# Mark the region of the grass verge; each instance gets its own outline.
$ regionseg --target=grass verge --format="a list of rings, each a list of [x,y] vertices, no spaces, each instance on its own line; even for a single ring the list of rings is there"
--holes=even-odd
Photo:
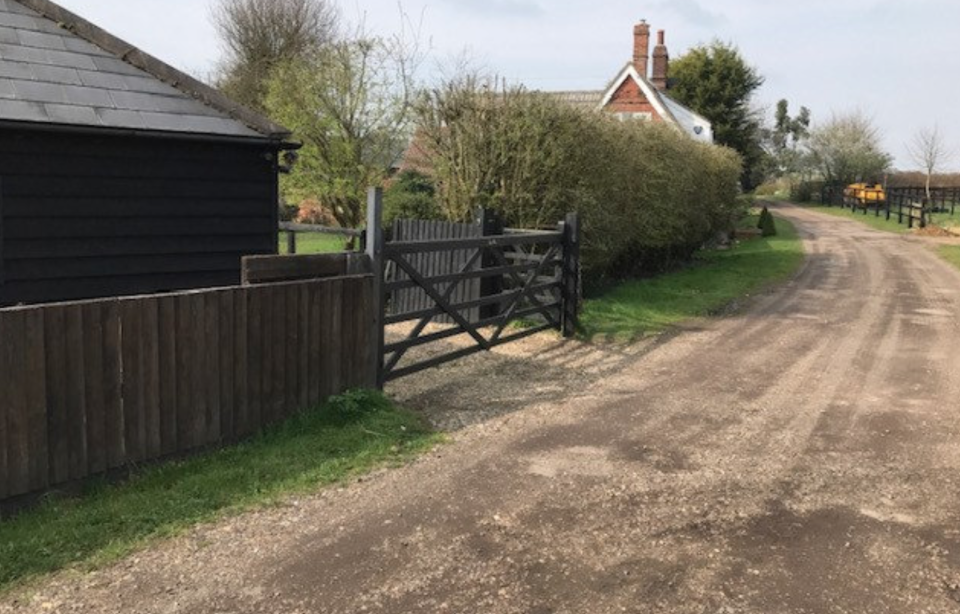
[[[776,218],[777,236],[744,241],[727,250],[701,252],[691,267],[653,278],[626,282],[596,298],[585,301],[581,322],[587,338],[614,341],[627,341],[662,331],[684,320],[715,313],[732,302],[769,284],[786,280],[798,269],[804,258],[803,248],[793,225],[781,218]],[[753,217],[754,228],[758,218]]]
[[[938,247],[937,251],[938,255],[952,265],[959,269],[960,269],[960,245],[944,245]]]
[[[341,252],[345,250],[348,239],[345,237],[323,233],[297,233],[297,254],[311,254],[334,253]],[[287,254],[287,233],[279,232],[279,253],[282,255]]]
[[[39,575],[70,567],[90,569],[115,560],[155,540],[175,535],[197,524],[278,502],[285,496],[311,491],[381,466],[402,462],[436,445],[442,436],[432,433],[418,416],[396,407],[378,392],[352,392],[333,399],[319,409],[301,414],[247,442],[184,461],[153,467],[120,485],[94,484],[80,498],[49,500],[34,509],[0,523],[0,591],[9,590]]]
[[[818,205],[801,205],[806,209],[835,216],[854,220],[878,230],[899,234],[906,234],[911,232],[906,223],[899,224],[896,217],[892,217],[889,221],[885,219],[885,213],[881,212],[880,216],[876,217],[873,211],[869,211],[866,216],[861,212],[855,214],[852,210],[836,207],[829,207]]]

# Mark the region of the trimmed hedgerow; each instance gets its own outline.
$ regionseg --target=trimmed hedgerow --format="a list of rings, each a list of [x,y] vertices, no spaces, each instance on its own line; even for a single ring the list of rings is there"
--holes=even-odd
[[[743,211],[737,200],[741,160],[733,150],[696,142],[664,123],[621,122],[605,113],[579,111],[547,95],[529,92],[519,88],[498,88],[476,78],[466,78],[425,95],[417,106],[418,134],[431,165],[437,191],[437,202],[445,218],[456,220],[468,220],[479,205],[496,209],[512,227],[551,227],[568,211],[580,212],[584,233],[583,257],[585,276],[593,281],[637,275],[659,270],[679,259],[685,259],[719,231],[728,230]]]

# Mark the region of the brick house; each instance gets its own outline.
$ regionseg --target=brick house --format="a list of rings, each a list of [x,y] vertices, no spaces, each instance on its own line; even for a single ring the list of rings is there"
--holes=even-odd
[[[672,98],[667,93],[669,86],[669,53],[665,43],[665,30],[658,31],[658,41],[653,50],[652,67],[650,60],[650,27],[644,20],[634,27],[634,42],[633,59],[624,66],[604,90],[541,92],[586,112],[600,111],[614,114],[622,121],[657,121],[668,122],[695,140],[707,143],[714,143],[712,125],[710,121]],[[406,170],[414,170],[427,174],[431,173],[431,162],[420,137],[413,136],[405,150],[397,159],[391,170],[393,175]]]
[[[586,110],[598,110],[614,114],[622,120],[663,121],[674,125],[695,140],[713,143],[713,132],[711,122],[667,95],[669,84],[669,54],[665,42],[665,31],[659,30],[657,45],[653,48],[652,67],[650,60],[650,26],[644,21],[634,26],[634,50],[632,60],[626,64],[604,90],[555,92],[549,93],[560,100]]]

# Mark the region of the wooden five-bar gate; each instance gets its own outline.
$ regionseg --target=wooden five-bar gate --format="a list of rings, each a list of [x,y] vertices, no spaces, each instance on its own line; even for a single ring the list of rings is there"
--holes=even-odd
[[[385,241],[382,232],[382,193],[372,189],[368,205],[368,228],[377,230],[367,240],[366,250],[373,264],[380,321],[379,384],[551,329],[572,337],[576,329],[579,298],[579,259],[580,233],[578,215],[570,214],[552,230],[504,230],[502,234],[433,239],[418,239]],[[470,342],[466,347],[446,346],[400,365],[411,350],[462,335],[468,335]],[[425,304],[413,305],[397,298],[414,289],[429,300]],[[430,327],[436,320],[445,320],[446,325]],[[434,266],[439,262],[447,262],[446,268]]]

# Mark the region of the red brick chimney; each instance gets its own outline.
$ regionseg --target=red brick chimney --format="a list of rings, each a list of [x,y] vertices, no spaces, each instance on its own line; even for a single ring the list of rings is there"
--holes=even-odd
[[[650,27],[645,20],[641,20],[641,22],[634,27],[634,47],[633,64],[640,75],[646,78],[648,74]]]
[[[658,30],[658,43],[653,52],[653,70],[651,78],[652,84],[658,89],[666,92],[669,68],[669,54],[665,42],[665,30]]]

